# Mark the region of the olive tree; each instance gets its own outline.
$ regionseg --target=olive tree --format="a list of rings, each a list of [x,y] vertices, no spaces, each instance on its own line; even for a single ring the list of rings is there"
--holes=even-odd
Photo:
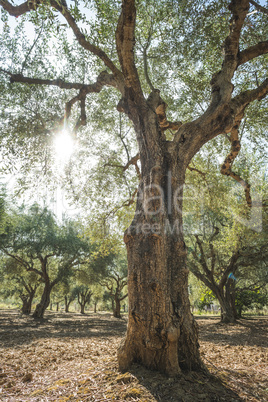
[[[34,318],[42,318],[46,309],[49,305],[51,292],[54,287],[64,279],[72,274],[72,270],[74,266],[86,261],[90,253],[89,243],[79,236],[79,232],[73,223],[69,222],[66,224],[59,225],[51,212],[46,208],[41,208],[35,204],[29,210],[29,212],[21,212],[14,214],[12,220],[7,223],[3,234],[1,234],[0,244],[0,248],[3,253],[13,259],[17,265],[24,269],[25,273],[34,273],[43,285],[43,291],[40,302],[37,305],[33,314]]]
[[[199,369],[203,367],[199,352],[197,327],[191,313],[187,289],[188,272],[182,222],[183,190],[186,170],[192,159],[207,142],[222,134],[229,136],[231,150],[222,167],[221,172],[240,182],[244,190],[249,208],[255,208],[250,193],[250,185],[232,170],[232,165],[240,150],[239,128],[251,103],[263,100],[268,92],[267,67],[264,56],[268,49],[268,43],[265,39],[267,26],[266,9],[249,0],[213,1],[165,2],[159,4],[149,1],[123,0],[122,5],[115,1],[98,1],[88,15],[84,16],[77,4],[71,5],[56,0],[12,3],[7,0],[0,0],[0,4],[10,16],[29,18],[40,27],[39,17],[46,22],[54,18],[53,36],[62,39],[60,28],[57,36],[57,25],[67,25],[73,33],[76,41],[74,48],[78,46],[84,50],[84,60],[88,59],[97,79],[93,82],[88,73],[86,83],[84,71],[73,81],[67,81],[64,76],[58,80],[55,68],[41,68],[45,53],[35,54],[40,62],[31,70],[28,56],[20,62],[20,53],[13,51],[14,46],[21,49],[16,40],[8,44],[15,55],[17,69],[13,70],[12,66],[2,69],[3,74],[10,79],[11,85],[47,85],[70,91],[70,97],[65,109],[65,118],[70,121],[77,111],[73,105],[79,105],[79,115],[74,132],[86,124],[86,104],[90,97],[108,87],[114,90],[106,92],[114,104],[114,110],[126,115],[133,125],[137,140],[138,154],[129,159],[128,164],[136,163],[140,159],[140,180],[137,192],[136,212],[133,221],[124,235],[128,256],[128,276],[129,318],[127,334],[118,351],[119,368],[125,371],[134,361],[175,376],[183,369]],[[180,93],[184,93],[186,78],[192,92],[185,94],[185,100],[191,96],[195,104],[201,106],[185,121],[180,120],[179,109],[183,99]],[[179,108],[173,114],[174,122],[166,116],[168,100]],[[80,69],[81,63],[75,56],[70,58],[73,72],[74,66]],[[250,64],[257,70],[257,78],[252,81]],[[183,82],[178,79],[181,68],[187,73]],[[257,17],[249,10],[252,4],[258,9]],[[49,34],[47,30],[41,41],[47,44]],[[210,75],[210,92],[207,79],[202,79],[203,75]],[[193,69],[199,70],[199,74],[190,77]],[[91,3],[84,1],[84,6],[89,7]],[[196,89],[202,97],[195,96]],[[64,49],[69,48],[65,40]],[[94,101],[89,108],[94,109]]]

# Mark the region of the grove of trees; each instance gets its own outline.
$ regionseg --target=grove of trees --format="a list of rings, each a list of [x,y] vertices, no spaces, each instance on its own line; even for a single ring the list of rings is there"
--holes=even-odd
[[[81,308],[80,313],[85,314],[85,307],[90,301],[91,297],[94,293],[94,287],[102,280],[110,280],[108,272],[115,256],[111,253],[94,255],[97,249],[97,245],[90,242],[77,222],[69,220],[59,224],[51,211],[46,207],[42,208],[35,203],[28,211],[24,208],[8,213],[4,212],[5,216],[0,237],[1,265],[0,273],[3,280],[1,287],[1,295],[19,297],[22,302],[22,313],[30,314],[34,298],[38,297],[37,290],[40,294],[40,300],[37,304],[33,313],[33,318],[43,318],[45,311],[52,302],[56,303],[58,311],[60,303],[64,301],[65,311],[69,311],[70,303],[76,299]],[[120,318],[120,307],[116,317]],[[126,287],[126,281],[121,288]],[[121,295],[116,292],[117,298]]]

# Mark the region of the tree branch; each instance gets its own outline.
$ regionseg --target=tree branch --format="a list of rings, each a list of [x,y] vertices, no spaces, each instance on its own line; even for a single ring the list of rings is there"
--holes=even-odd
[[[125,88],[132,88],[134,92],[133,94],[136,98],[136,102],[144,103],[144,98],[138,74],[135,63],[134,49],[135,43],[135,35],[136,15],[135,0],[123,0],[122,5],[122,10],[118,22],[116,33],[116,41],[117,51],[125,82]]]
[[[14,6],[6,0],[0,0],[0,4],[11,16],[18,17],[32,10],[36,10],[39,5],[40,5],[40,1],[27,1],[17,6]]]
[[[251,46],[244,50],[238,53],[238,60],[237,67],[247,62],[248,61],[252,60],[252,59],[264,54],[268,53],[268,41],[262,41],[255,45]]]
[[[268,10],[264,7],[260,5],[256,2],[253,0],[249,0],[249,4],[250,3],[255,6],[255,7],[257,10],[262,12],[268,15]]]
[[[198,235],[195,235],[196,241],[198,245],[201,255],[201,257],[199,261],[201,265],[202,266],[204,271],[209,278],[211,278],[211,272],[208,267],[205,257],[205,252],[204,254],[203,246],[201,240],[200,240]]]
[[[213,286],[211,282],[209,280],[205,275],[201,273],[196,265],[192,263],[190,266],[190,269],[192,273],[208,287],[211,289],[212,285]]]
[[[151,33],[148,37],[147,43],[143,50],[143,56],[144,68],[144,72],[145,78],[149,87],[151,90],[152,92],[155,89],[150,79],[148,71],[148,64],[147,53],[147,49],[148,49],[150,45]]]
[[[239,138],[239,127],[244,114],[244,110],[236,117],[235,124],[231,130],[231,134],[229,139],[231,143],[231,150],[230,152],[224,161],[221,167],[221,174],[228,176],[230,176],[238,182],[244,189],[247,203],[250,208],[252,206],[252,202],[250,192],[250,185],[237,174],[232,171],[232,167],[233,163],[239,152],[241,148]]]
[[[140,155],[139,153],[137,154],[129,160],[127,164],[123,167],[123,171],[125,171],[130,167],[128,166],[135,165],[136,165],[138,160],[140,159]]]
[[[238,267],[234,265],[237,261],[240,255],[241,254],[237,251],[235,251],[229,261],[229,263],[225,269],[222,277],[219,283],[219,287],[222,289],[226,283],[228,279],[228,275],[232,272],[234,273],[237,268]]]
[[[196,168],[188,166],[187,168],[191,171],[194,171],[198,173],[205,179],[206,179],[206,173],[203,172]]]
[[[267,95],[268,91],[268,78],[264,80],[260,86],[254,89],[245,91],[241,93],[232,99],[230,103],[231,107],[234,111],[237,116],[247,105],[255,100],[260,100],[264,98]]]
[[[84,93],[100,92],[104,85],[110,86],[117,87],[117,83],[116,82],[113,74],[110,74],[106,71],[101,72],[97,78],[96,82],[92,84],[73,83],[67,82],[61,79],[52,80],[36,78],[26,77],[21,74],[14,74],[4,69],[0,68],[0,72],[1,71],[10,76],[10,82],[12,83],[16,82],[32,84],[41,85],[53,86],[57,86],[62,89],[76,89],[84,91]]]
[[[224,59],[222,69],[214,75],[211,81],[212,93],[212,99],[211,106],[212,108],[222,103],[228,102],[230,101],[233,88],[231,81],[238,64],[239,43],[241,30],[242,28],[249,9],[249,4],[248,0],[232,0],[229,6],[230,11],[233,13],[230,22],[230,27],[229,34],[225,40],[224,45]]]
[[[110,59],[103,50],[86,40],[85,35],[81,31],[78,26],[74,18],[69,11],[67,7],[64,6],[55,0],[50,0],[51,6],[61,13],[68,23],[74,34],[79,44],[85,49],[89,51],[93,54],[100,58],[104,63],[113,73],[117,77],[121,77],[121,72]],[[32,10],[36,10],[43,2],[40,0],[27,1],[18,6],[14,6],[6,0],[0,0],[0,5],[11,15],[17,17],[22,15]]]
[[[177,131],[182,124],[183,123],[179,121],[175,122],[171,122],[167,120],[166,113],[167,105],[162,99],[160,96],[160,92],[158,89],[154,89],[150,94],[147,100],[147,103],[150,108],[154,110],[157,115],[159,120],[159,124],[162,131],[169,129]]]
[[[74,134],[82,126],[86,125],[86,96],[90,93],[99,93],[104,86],[110,86],[117,87],[117,84],[113,74],[110,74],[106,71],[101,72],[97,78],[96,82],[92,84],[70,83],[60,79],[51,80],[43,79],[36,78],[26,77],[21,74],[14,74],[10,72],[0,68],[0,72],[1,71],[10,76],[10,82],[12,83],[17,82],[38,85],[56,86],[62,89],[79,89],[79,93],[69,101],[65,104],[65,114],[64,118],[68,119],[70,116],[72,107],[75,103],[80,101],[80,115],[74,129]]]
[[[128,294],[125,295],[118,299],[121,301],[123,301],[127,296],[128,298]]]

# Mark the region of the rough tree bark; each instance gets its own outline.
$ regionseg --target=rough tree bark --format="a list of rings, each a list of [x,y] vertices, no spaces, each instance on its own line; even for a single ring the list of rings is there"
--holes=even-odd
[[[232,293],[230,291],[229,285],[228,281],[224,287],[224,288],[219,289],[218,287],[214,287],[212,286],[210,287],[213,292],[216,296],[220,304],[221,310],[221,322],[226,323],[231,323],[235,322],[238,317],[238,316],[235,305],[235,301],[234,301]]]
[[[23,304],[21,310],[23,314],[29,315],[31,312],[32,304],[38,285],[33,286],[32,287],[30,283],[25,283],[27,282],[23,279],[25,278],[20,278],[20,283],[22,283],[26,292],[26,295],[25,293],[21,293],[20,295],[20,299],[21,299]]]
[[[141,109],[138,121],[142,123],[136,125],[137,136],[141,144],[140,155],[143,179],[140,183],[135,217],[130,227],[125,233],[124,239],[127,247],[129,268],[128,284],[129,292],[129,319],[127,335],[118,352],[120,368],[125,371],[133,361],[140,361],[148,367],[160,370],[171,375],[177,375],[181,369],[198,369],[202,367],[199,351],[197,326],[191,313],[187,289],[188,285],[188,270],[186,266],[186,250],[183,237],[182,222],[182,198],[187,156],[185,151],[183,158],[178,157],[178,152],[170,150],[169,144],[163,137],[155,114],[148,108],[145,113]],[[145,138],[151,144],[144,150],[143,142]]]
[[[45,278],[45,284],[43,292],[40,303],[37,304],[34,312],[32,316],[35,318],[43,318],[45,311],[50,304],[50,296],[52,288],[53,288],[53,284],[51,284],[48,278],[49,277]]]
[[[120,290],[118,293],[117,288],[114,297],[115,305],[113,310],[113,314],[115,318],[122,318],[121,315],[121,304],[122,300],[124,300],[128,295],[129,294],[123,295],[125,296],[120,297]]]
[[[28,293],[27,295],[23,294],[20,297],[22,301],[23,305],[22,306],[21,311],[23,314],[30,315],[32,306],[32,302],[35,294],[35,289],[34,292]]]

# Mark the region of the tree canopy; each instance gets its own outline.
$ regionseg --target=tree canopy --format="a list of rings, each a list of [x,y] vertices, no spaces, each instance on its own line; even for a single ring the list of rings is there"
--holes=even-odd
[[[263,144],[266,100],[268,90],[267,67],[267,9],[252,0],[159,2],[126,0],[122,2],[101,0],[73,4],[55,0],[14,3],[1,0],[3,26],[1,48],[1,86],[3,97],[1,128],[7,164],[19,154],[27,169],[26,149],[40,171],[51,170],[49,150],[53,133],[56,128],[68,127],[74,137],[93,146],[97,138],[102,145],[98,149],[98,156],[108,150],[103,166],[117,169],[113,182],[121,185],[120,204],[132,205],[136,196],[136,211],[132,222],[124,235],[128,256],[129,320],[127,335],[118,352],[120,369],[126,370],[133,361],[138,361],[149,367],[160,370],[170,375],[176,375],[183,369],[203,369],[198,348],[197,327],[191,315],[187,287],[186,248],[183,235],[182,212],[186,170],[199,151],[202,158],[202,147],[209,142],[217,149],[213,139],[224,136],[229,142],[229,149],[221,166],[221,173],[239,183],[244,192],[243,198],[251,211],[263,207],[263,202],[253,199],[249,181],[232,168],[241,148],[242,129],[248,118],[254,125],[246,130],[253,143]],[[117,140],[125,154],[115,155],[111,139],[115,137],[112,128],[118,120]],[[109,203],[110,180],[98,170],[93,179],[106,184],[106,196]],[[136,137],[136,145],[122,132],[122,120],[125,128],[130,124]],[[131,175],[123,174],[130,166],[135,171],[140,181],[137,190]],[[69,187],[73,188],[72,165],[66,168]],[[36,38],[29,42],[26,26],[29,22]],[[90,159],[84,159],[82,165],[76,167],[76,183],[81,179],[81,167]],[[18,17],[16,27],[9,27],[10,16]],[[94,197],[98,191],[88,192]],[[84,179],[84,188],[89,182]]]

